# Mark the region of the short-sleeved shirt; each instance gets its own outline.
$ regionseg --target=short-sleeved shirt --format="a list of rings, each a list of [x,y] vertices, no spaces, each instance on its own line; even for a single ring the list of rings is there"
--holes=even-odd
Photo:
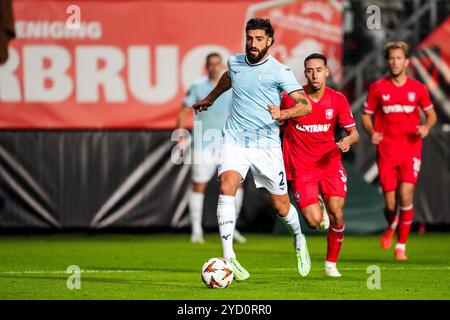
[[[284,133],[283,146],[283,151],[285,163],[287,167],[286,173],[289,180],[295,180],[292,172],[322,169],[330,166],[338,166],[341,162],[341,151],[336,147],[335,134],[335,128],[337,123],[344,128],[350,128],[355,126],[355,122],[348,101],[344,95],[326,86],[324,94],[320,100],[316,102],[309,97],[305,89],[305,94],[312,106],[312,113],[305,116],[288,120],[288,123]],[[295,103],[288,95],[284,93],[281,106],[283,110],[290,107]]]
[[[203,149],[213,143],[220,145],[220,141],[215,141],[218,139],[209,139],[208,137],[217,136],[214,133],[208,134],[207,130],[217,130],[219,139],[225,123],[230,114],[231,108],[231,89],[221,95],[208,110],[207,112],[199,112],[194,117],[193,137],[194,145],[193,143],[194,149]],[[209,81],[208,77],[202,77],[192,84],[184,100],[185,107],[190,107],[199,100],[204,98],[214,89],[215,84]]]
[[[417,133],[420,123],[420,113],[419,108],[424,111],[432,109],[433,107],[428,91],[425,85],[414,79],[408,77],[406,83],[399,87],[394,84],[389,77],[384,77],[370,85],[368,95],[364,107],[364,112],[375,116],[375,122],[374,127],[375,131],[383,133],[383,140],[395,140],[399,142],[406,141],[412,143],[417,143],[421,140]]]
[[[245,54],[232,56],[228,61],[228,73],[231,79],[232,89],[232,109],[231,114],[225,125],[223,133],[225,143],[235,144],[246,147],[267,148],[277,148],[281,147],[281,143],[279,135],[279,130],[278,121],[272,119],[271,114],[268,109],[269,104],[279,106],[281,102],[281,94],[284,90],[289,93],[302,90],[291,70],[286,66],[282,64],[271,56],[261,63],[251,64],[247,59]]]

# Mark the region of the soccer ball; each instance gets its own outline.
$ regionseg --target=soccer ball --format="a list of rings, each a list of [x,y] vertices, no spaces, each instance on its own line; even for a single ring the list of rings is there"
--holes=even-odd
[[[219,289],[227,288],[231,283],[233,279],[233,270],[231,265],[226,259],[222,258],[211,258],[204,264],[201,270],[201,275],[202,281],[206,287],[211,288],[221,288]]]

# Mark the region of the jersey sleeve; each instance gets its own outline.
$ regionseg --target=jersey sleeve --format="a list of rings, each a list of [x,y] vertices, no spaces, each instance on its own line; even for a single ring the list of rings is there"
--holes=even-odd
[[[304,90],[302,88],[299,84],[290,68],[286,67],[282,67],[278,74],[278,82],[283,91],[284,91],[288,94],[289,94],[296,91],[300,91]]]
[[[433,109],[433,105],[431,100],[429,94],[428,88],[424,85],[423,86],[422,92],[421,94],[418,102],[420,107],[423,111],[427,111]]]
[[[378,106],[378,98],[376,90],[376,86],[372,83],[369,87],[368,93],[364,105],[364,113],[371,114],[371,115],[375,114],[376,110]]]
[[[356,124],[355,120],[352,113],[350,105],[346,97],[342,95],[339,100],[338,117],[338,122],[341,127],[347,129],[355,126]]]
[[[196,89],[195,85],[191,85],[185,97],[183,102],[185,107],[191,107],[195,102],[196,104],[197,98]]]

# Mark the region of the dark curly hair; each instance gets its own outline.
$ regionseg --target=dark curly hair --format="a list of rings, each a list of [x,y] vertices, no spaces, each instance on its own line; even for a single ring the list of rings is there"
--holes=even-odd
[[[272,44],[274,41],[274,30],[269,19],[257,18],[251,18],[247,23],[245,28],[246,32],[250,30],[264,30],[267,35],[273,39]]]

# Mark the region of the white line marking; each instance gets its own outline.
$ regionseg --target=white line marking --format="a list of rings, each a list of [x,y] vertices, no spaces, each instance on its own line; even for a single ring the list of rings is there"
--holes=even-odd
[[[450,270],[450,266],[445,266],[443,267],[383,267],[379,268],[382,270],[395,271],[404,270],[425,271],[433,271],[446,270]],[[294,271],[298,269],[294,268],[270,268],[266,270],[273,271]],[[364,268],[339,268],[339,270],[350,271],[365,271],[368,269]]]
[[[105,274],[124,273],[144,273],[155,272],[151,270],[138,270],[126,269],[122,270],[94,269],[87,269],[85,270],[80,270],[81,273],[101,273]],[[405,270],[424,271],[429,271],[450,270],[450,266],[444,266],[442,267],[381,267],[380,270],[397,271]],[[59,274],[71,274],[63,270],[21,270],[17,271],[0,271],[0,274]],[[264,270],[275,271],[296,271],[296,268],[269,268]],[[348,267],[346,268],[339,268],[339,270],[344,271],[366,271],[366,268],[354,268]],[[167,272],[171,272],[168,269]]]
[[[24,270],[22,271],[0,271],[0,274],[71,274],[71,272],[67,272],[64,270]],[[151,272],[150,270],[80,270],[80,273],[138,273]]]

